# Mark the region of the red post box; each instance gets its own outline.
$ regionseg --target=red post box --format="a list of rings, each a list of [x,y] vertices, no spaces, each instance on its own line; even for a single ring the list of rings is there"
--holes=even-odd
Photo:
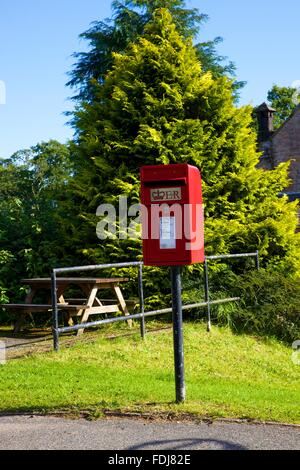
[[[141,168],[142,231],[144,264],[152,266],[178,266],[204,262],[204,221],[202,200],[201,179],[200,172],[196,167],[186,164],[173,164],[169,165],[145,166]]]

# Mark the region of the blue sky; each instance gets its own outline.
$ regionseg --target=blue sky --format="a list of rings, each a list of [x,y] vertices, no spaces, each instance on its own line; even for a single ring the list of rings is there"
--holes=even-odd
[[[87,29],[92,21],[110,16],[111,0],[1,0],[0,7],[0,157],[6,158],[16,151],[53,138],[63,142],[72,137],[72,129],[66,125],[67,119],[62,112],[72,109],[72,105],[68,99],[72,92],[65,86],[68,71],[72,68],[73,59],[71,53],[86,50],[86,44],[78,38],[79,34]],[[298,25],[300,14],[300,2],[296,0],[254,0],[243,2],[239,0],[187,0],[187,7],[195,7],[209,15],[210,20],[203,28],[199,39],[204,41],[221,35],[225,40],[218,48],[220,54],[228,56],[237,66],[237,78],[249,82],[241,94],[241,104],[259,104],[266,99],[267,90],[275,83],[284,86],[289,86],[295,81],[300,79],[300,67],[299,54],[300,32]],[[6,104],[1,104],[3,100],[3,81],[6,88]]]

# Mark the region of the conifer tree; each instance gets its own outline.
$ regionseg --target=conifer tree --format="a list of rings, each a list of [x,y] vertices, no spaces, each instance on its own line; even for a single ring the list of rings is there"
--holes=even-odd
[[[97,241],[95,230],[97,219],[95,215],[97,206],[102,203],[116,203],[120,194],[129,197],[129,204],[139,202],[139,167],[150,164],[188,163],[198,167],[202,173],[205,210],[205,242],[207,254],[238,252],[247,252],[259,249],[266,261],[276,265],[295,266],[299,259],[299,235],[295,234],[297,220],[295,203],[288,203],[287,198],[278,198],[278,193],[288,186],[288,164],[281,164],[273,172],[256,168],[259,160],[255,133],[251,129],[251,107],[246,106],[239,108],[235,107],[231,80],[225,77],[214,78],[209,72],[203,72],[191,39],[181,37],[167,9],[157,9],[154,13],[152,22],[148,24],[144,36],[129,46],[125,54],[114,54],[114,67],[106,77],[103,85],[97,85],[96,98],[93,103],[82,104],[77,110],[78,141],[74,150],[76,157],[76,173],[73,190],[80,215],[80,223],[78,227],[78,242],[85,246],[82,251],[94,262],[136,259],[141,256],[141,242],[137,239]]]
[[[89,30],[81,34],[81,38],[89,43],[89,50],[85,52],[73,53],[76,60],[73,69],[69,74],[70,79],[67,85],[76,90],[77,94],[72,99],[76,101],[94,101],[94,83],[102,83],[107,73],[111,69],[113,62],[113,52],[123,53],[130,42],[136,41],[139,36],[143,35],[146,26],[151,20],[153,12],[158,8],[164,7],[169,10],[180,34],[184,37],[195,37],[203,25],[208,19],[207,15],[199,13],[198,9],[187,9],[185,0],[115,0],[112,2],[113,18],[102,21],[95,21]],[[204,70],[210,70],[215,76],[226,75],[235,77],[235,66],[231,61],[226,64],[227,58],[218,54],[216,47],[223,39],[218,36],[214,39],[196,44],[196,49]],[[244,86],[244,82],[235,82],[234,87],[237,91]],[[76,126],[76,118],[72,123]]]

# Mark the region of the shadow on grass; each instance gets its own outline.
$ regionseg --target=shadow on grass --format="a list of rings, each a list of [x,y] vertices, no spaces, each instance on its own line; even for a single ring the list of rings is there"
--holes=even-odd
[[[50,329],[25,329],[21,332],[19,333],[15,333],[13,332],[13,328],[6,327],[0,329],[0,337],[10,338],[15,339],[32,339],[50,336],[52,336],[52,333]]]

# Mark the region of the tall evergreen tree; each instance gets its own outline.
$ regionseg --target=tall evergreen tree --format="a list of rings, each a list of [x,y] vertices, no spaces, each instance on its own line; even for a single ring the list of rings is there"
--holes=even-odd
[[[104,21],[95,21],[90,29],[80,36],[90,44],[90,51],[74,54],[76,62],[70,74],[70,79],[67,85],[76,90],[77,94],[73,97],[76,101],[81,100],[92,101],[94,97],[94,83],[102,83],[107,72],[111,69],[113,62],[113,52],[124,52],[129,43],[135,40],[144,33],[146,25],[151,21],[153,12],[158,8],[164,7],[170,10],[179,33],[184,37],[195,37],[204,22],[208,20],[207,15],[199,13],[198,9],[186,9],[184,0],[114,0],[112,4],[113,12],[113,19]],[[235,76],[235,65],[231,62],[225,65],[226,57],[218,55],[216,48],[222,38],[218,37],[213,40],[199,43],[195,46],[204,71],[209,70],[217,77],[223,75]],[[238,90],[245,84],[242,82],[235,82],[235,89]]]
[[[159,9],[154,12],[152,21],[146,27],[144,36],[129,46],[125,54],[114,54],[114,64],[112,70],[106,77],[103,85],[95,86],[95,102],[82,104],[77,110],[78,142],[74,150],[77,155],[77,167],[74,188],[80,219],[78,230],[78,240],[84,241],[84,252],[94,261],[135,259],[141,255],[140,240],[115,240],[97,241],[95,230],[97,219],[95,215],[97,206],[102,203],[117,203],[119,195],[127,195],[130,204],[139,201],[139,167],[146,164],[188,163],[197,166],[202,172],[206,223],[206,253],[242,252],[259,249],[262,255],[274,264],[286,263],[295,265],[299,257],[299,235],[294,234],[297,222],[296,205],[276,196],[287,184],[288,165],[283,164],[271,172],[256,168],[259,158],[256,148],[256,137],[251,128],[251,107],[235,108],[231,81],[225,77],[214,78],[211,73],[203,72],[191,38],[185,39],[178,32],[170,14],[166,9]]]

